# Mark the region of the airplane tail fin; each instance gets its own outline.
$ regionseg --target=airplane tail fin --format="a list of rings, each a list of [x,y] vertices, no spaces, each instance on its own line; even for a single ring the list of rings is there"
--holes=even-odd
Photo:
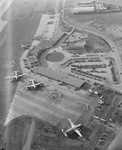
[[[69,122],[71,122],[71,120],[72,119],[68,118]]]
[[[21,44],[20,45],[23,49],[24,46]]]
[[[67,136],[66,132],[62,129],[61,129],[64,135],[67,137]]]

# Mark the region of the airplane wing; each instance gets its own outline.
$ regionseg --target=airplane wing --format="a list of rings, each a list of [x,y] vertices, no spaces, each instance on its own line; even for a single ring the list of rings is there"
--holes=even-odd
[[[30,87],[33,86],[33,81],[31,80],[25,85]]]
[[[36,86],[41,84],[43,82],[38,82],[34,84],[36,85]]]
[[[68,119],[70,123],[72,128],[76,127],[75,126],[73,122],[69,119]]]
[[[15,78],[15,76],[14,76],[8,76],[4,78],[10,78],[8,79]]]
[[[78,129],[74,129],[75,132],[81,137],[83,137],[79,130]]]
[[[21,74],[19,75],[17,76],[19,77],[26,76],[26,74]]]

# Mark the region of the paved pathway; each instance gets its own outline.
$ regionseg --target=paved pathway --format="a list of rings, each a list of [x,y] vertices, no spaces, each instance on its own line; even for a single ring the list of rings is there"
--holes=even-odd
[[[30,130],[28,134],[27,140],[23,148],[23,150],[30,150],[31,148],[32,141],[33,139],[33,135],[35,130],[36,122],[35,124],[35,120],[34,118],[31,124],[30,129]]]

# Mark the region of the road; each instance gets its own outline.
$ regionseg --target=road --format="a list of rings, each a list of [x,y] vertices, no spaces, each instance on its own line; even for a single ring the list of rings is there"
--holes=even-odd
[[[23,150],[30,150],[31,148],[31,146],[32,142],[35,129],[36,126],[35,119],[33,119],[31,124],[29,133],[27,139],[27,140],[23,148]]]
[[[119,75],[121,75],[120,74],[122,71],[121,63],[122,65],[121,59],[119,55],[119,53],[117,47],[113,41],[108,37],[97,31],[87,27],[86,26],[81,24],[82,23],[79,23],[72,19],[67,18],[69,17],[65,18],[64,17],[64,12],[66,0],[63,0],[62,5],[62,17],[64,21],[66,24],[70,24],[73,28],[75,27],[79,29],[80,31],[81,29],[85,31],[93,34],[101,38],[108,43],[112,50],[113,51],[111,55],[114,59],[115,58],[117,66],[117,68]],[[118,85],[114,85],[113,83],[113,87],[117,88],[120,92],[120,89],[122,93],[122,76],[120,76],[120,77],[121,83]]]
[[[107,150],[121,150],[122,148],[122,126],[118,131],[116,136],[113,141],[109,146]]]
[[[98,32],[95,30],[93,30],[89,28],[84,26],[77,22],[72,19],[70,19],[67,17],[68,18],[64,18],[64,22],[67,24],[69,24],[73,27],[75,27],[80,30],[81,30],[81,29],[85,31],[93,34],[101,38],[107,42],[111,48],[113,52],[111,52],[113,53],[109,55],[114,58],[116,61],[118,73],[120,75],[120,74],[122,71],[121,63],[122,65],[121,59],[119,55],[119,53],[117,47],[113,41],[108,37],[99,32]],[[120,77],[121,83],[117,85],[113,84],[112,85],[112,86],[121,92],[122,92],[122,76],[120,76]],[[64,13],[62,10],[62,15],[64,15]]]
[[[121,63],[122,65],[121,59],[119,55],[118,49],[117,48],[113,41],[106,36],[94,30],[87,28],[86,27],[81,25],[80,23],[79,26],[77,25],[78,23],[73,20],[71,22],[71,19],[69,23],[68,18],[63,18],[64,17],[64,10],[62,10],[62,18],[64,19],[64,22],[71,25],[73,27],[75,27],[81,30],[83,30],[87,32],[91,33],[99,37],[100,37],[107,42],[110,46],[113,52],[113,58],[115,58],[116,62],[118,68],[117,68],[120,75],[120,72],[122,72],[122,70]],[[115,138],[110,145],[107,150],[121,150],[122,148],[122,143],[121,145],[122,137],[122,128],[121,127],[119,131],[118,132],[118,133]],[[120,76],[121,82],[121,84],[120,84],[116,86],[117,85],[111,85],[115,88],[121,92],[122,92],[122,76]]]

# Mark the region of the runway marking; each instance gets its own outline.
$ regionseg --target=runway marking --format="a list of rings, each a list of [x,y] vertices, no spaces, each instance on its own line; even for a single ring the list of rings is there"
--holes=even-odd
[[[80,113],[70,109],[67,110],[65,107],[60,105],[55,107],[53,104],[53,106],[49,104],[42,101],[43,100],[38,101],[40,100],[36,98],[29,95],[23,95],[21,96],[17,95],[15,96],[19,98],[16,98],[22,100],[24,97],[25,100],[24,101],[31,103],[30,101],[34,101],[32,102],[36,103],[36,107],[38,103],[38,106],[42,105],[40,106],[44,105],[42,106],[45,107],[47,110],[47,107],[49,111],[50,109],[53,110],[55,109],[57,111],[61,111],[62,114],[62,112],[65,113],[69,113],[76,116],[80,116],[82,114]],[[33,107],[33,104],[32,105]]]
[[[88,109],[88,104],[82,101],[77,101],[74,103],[78,103],[76,102],[80,103],[78,102],[85,104],[86,108],[87,111]]]
[[[78,104],[77,106],[75,102],[66,101],[68,100],[66,99],[67,100],[61,99],[61,101],[59,101],[59,98],[61,98],[61,97],[60,93],[54,92],[54,91],[49,94],[48,94],[43,100],[41,96],[43,95],[38,95],[38,97],[36,93],[36,95],[31,93],[31,91],[29,94],[25,93],[25,91],[22,92],[24,93],[22,93],[24,97],[29,98],[26,96],[27,94],[30,98],[30,96],[37,99],[42,101],[47,104],[51,105],[55,107],[57,107],[57,104],[60,105],[66,109],[75,110],[73,111],[78,112],[79,111],[81,113],[83,109],[81,109],[78,107]],[[60,97],[57,97],[54,101],[54,99],[51,100],[46,98],[48,98],[49,97],[51,93],[55,93],[60,95]],[[61,103],[56,103],[56,101],[60,102]],[[18,94],[21,96],[19,93]],[[80,109],[80,111],[78,110]],[[47,102],[46,100],[47,99]]]
[[[73,117],[77,118],[82,114],[77,112],[69,109],[69,110],[67,109],[63,106],[54,107],[51,105],[46,105],[48,104],[41,101],[40,101],[29,95],[24,95],[20,96],[18,95],[22,93],[17,93],[15,96],[10,109],[6,122],[6,124],[13,119],[19,116],[24,115],[32,115],[32,113],[34,113],[40,118],[45,121],[47,121],[53,124],[56,124],[56,120],[58,122],[62,119],[67,118],[72,116]],[[26,97],[21,97],[24,96]],[[36,109],[36,113],[35,111]]]
[[[72,117],[77,119],[77,118],[81,116],[84,110],[85,109],[81,109],[81,111],[79,111],[79,107],[74,103],[76,102],[70,101],[72,102],[61,99],[61,102],[57,105],[55,105],[56,101],[62,96],[56,91],[48,91],[51,92],[50,94],[47,95],[46,93],[42,94],[42,96],[41,97],[41,92],[38,92],[38,96],[30,91],[28,92],[27,93],[24,89],[23,91],[24,86],[21,90],[17,90],[16,95],[15,93],[14,99],[11,106],[10,111],[8,115],[6,123],[7,122],[8,122],[12,119],[18,117],[16,116],[27,115],[32,115],[32,113],[34,113],[40,118],[45,121],[47,121],[53,124],[57,124],[55,123],[60,122],[61,119],[65,119],[69,117],[72,118]],[[55,101],[52,101],[51,104],[46,102],[44,99],[48,98],[49,96],[51,93],[56,93],[56,97],[57,95],[58,93],[60,96],[55,98]],[[15,114],[12,116],[10,115]]]
[[[7,61],[5,65],[6,68],[11,68],[15,65],[15,61],[14,60],[12,61]]]
[[[51,94],[51,91],[50,93],[41,101],[45,101]]]
[[[12,110],[14,113],[15,115],[17,111],[17,113],[21,113],[20,114],[19,116],[24,115],[32,115],[32,113],[35,113],[35,116],[37,116],[45,121],[46,121],[46,119],[51,123],[55,124],[56,123],[52,121],[52,118],[56,120],[64,119],[66,116],[71,116],[71,114],[60,114],[60,113],[56,111],[55,113],[55,111],[50,114],[51,113],[47,110],[47,112],[43,111],[37,106],[37,107],[33,105],[32,104],[30,108],[28,105],[28,104],[27,102],[25,106],[24,100],[22,101],[21,101],[17,104],[13,104],[12,109],[14,110]],[[9,113],[8,119],[9,117],[10,119],[10,114],[12,113]],[[23,102],[23,106],[21,105]],[[44,110],[46,109],[44,108],[43,108]],[[9,119],[7,120],[11,121]],[[28,110],[27,108],[28,106]],[[49,113],[47,113],[48,111]]]

